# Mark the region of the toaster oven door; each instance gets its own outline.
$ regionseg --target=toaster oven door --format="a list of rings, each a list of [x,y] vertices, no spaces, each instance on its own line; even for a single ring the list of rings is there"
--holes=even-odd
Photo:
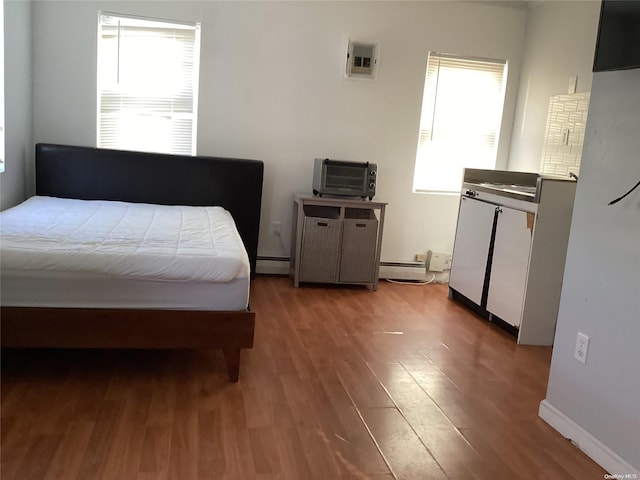
[[[345,195],[361,196],[366,195],[367,175],[368,172],[366,164],[343,162],[325,162],[324,189],[325,193],[333,193]]]

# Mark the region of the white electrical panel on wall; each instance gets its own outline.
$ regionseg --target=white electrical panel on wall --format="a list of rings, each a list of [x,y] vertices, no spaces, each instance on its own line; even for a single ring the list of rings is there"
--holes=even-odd
[[[352,78],[362,78],[375,79],[377,71],[378,56],[378,46],[372,43],[360,42],[349,40],[348,45],[346,59],[346,76]]]

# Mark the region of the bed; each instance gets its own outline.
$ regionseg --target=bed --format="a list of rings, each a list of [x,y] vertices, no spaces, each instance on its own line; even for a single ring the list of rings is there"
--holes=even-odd
[[[36,195],[19,206],[3,212],[1,338],[2,347],[97,348],[222,348],[230,380],[238,382],[241,349],[253,347],[255,316],[248,302],[250,280],[255,274],[264,164],[260,161],[199,156],[191,157],[38,143],[36,147]],[[86,235],[99,235],[88,244],[84,243]],[[21,238],[30,238],[35,245],[23,243]]]

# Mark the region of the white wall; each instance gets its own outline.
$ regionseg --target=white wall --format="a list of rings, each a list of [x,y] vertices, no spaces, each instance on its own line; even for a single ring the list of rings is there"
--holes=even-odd
[[[615,463],[617,455],[622,458],[623,467],[614,474],[640,473],[640,350],[638,346],[640,331],[640,190],[610,207],[607,203],[630,189],[640,178],[640,135],[640,68],[627,71],[596,73],[594,79],[580,178],[577,190],[547,394],[541,413],[553,411],[574,427],[574,432],[565,432],[574,438],[577,429],[580,447],[592,447],[597,456],[601,450],[611,451],[616,455],[604,455],[605,461]],[[585,366],[573,358],[578,331],[591,338]]]
[[[568,92],[570,77],[578,75],[577,91],[582,92],[591,91],[592,70],[600,7],[600,2],[592,0],[582,1],[569,1],[532,2],[528,17],[524,59],[522,67],[508,169],[514,170],[538,172],[543,152],[546,120],[550,96]]]
[[[597,1],[554,1],[550,2],[534,2],[529,11],[525,48],[509,163],[509,168],[515,170],[538,171],[542,154],[549,96],[566,92],[571,76],[578,75],[578,91],[590,91],[594,82],[587,128],[590,137],[585,144],[577,192],[547,395],[541,406],[541,415],[564,435],[572,438],[591,456],[613,473],[632,473],[640,467],[640,376],[637,372],[640,359],[634,340],[640,336],[639,310],[640,232],[640,204],[637,196],[623,204],[609,207],[606,203],[636,183],[640,174],[636,153],[640,148],[637,133],[639,129],[640,70],[636,70],[629,79],[635,90],[613,98],[610,91],[600,95],[598,86],[610,89],[597,75],[593,80],[592,69],[600,7]],[[587,365],[579,364],[573,357],[578,330],[591,337]],[[604,111],[605,115],[597,116],[593,109]]]
[[[31,46],[31,18],[32,6],[30,1],[4,1],[5,51],[5,162],[5,172],[0,174],[0,210],[4,210],[24,200],[33,183],[33,155],[34,147],[32,139],[32,102],[31,73],[32,69]]]
[[[96,22],[98,10],[198,21],[202,22],[202,40],[198,140],[198,153],[261,159],[266,162],[259,255],[288,256],[292,193],[310,191],[313,159],[319,157],[376,162],[379,166],[378,200],[389,202],[382,252],[382,261],[411,261],[414,254],[429,249],[451,251],[459,198],[411,193],[426,56],[429,50],[506,59],[510,62],[506,105],[499,154],[499,167],[506,167],[526,23],[527,11],[507,4],[484,4],[459,2],[76,2],[34,2],[34,138],[39,141],[95,145]],[[379,77],[373,82],[343,79],[347,38],[377,42],[380,47]],[[283,242],[268,233],[271,221],[282,221]]]

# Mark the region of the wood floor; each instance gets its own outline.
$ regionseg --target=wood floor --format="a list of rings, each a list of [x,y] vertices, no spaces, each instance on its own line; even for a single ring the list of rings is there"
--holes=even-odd
[[[239,384],[229,383],[221,351],[9,350],[2,353],[1,470],[3,480],[152,479],[459,479],[603,479],[605,472],[537,416],[539,402],[544,399],[551,354],[550,348],[517,346],[513,337],[449,300],[444,285],[410,286],[381,282],[377,293],[362,288],[294,287],[285,277],[257,277],[252,288],[252,305],[257,314],[255,348],[243,352]]]

